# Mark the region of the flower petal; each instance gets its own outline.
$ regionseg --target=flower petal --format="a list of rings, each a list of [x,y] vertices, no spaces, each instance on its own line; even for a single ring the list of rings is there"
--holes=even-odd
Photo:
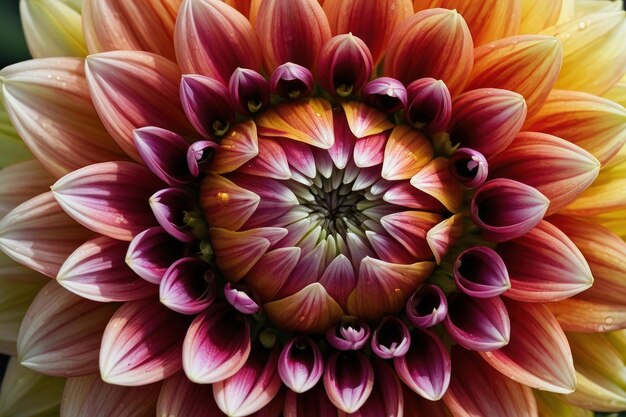
[[[390,122],[385,114],[363,103],[350,101],[341,103],[344,110],[349,127],[353,134],[358,138],[362,138],[381,133],[394,127],[394,124]]]
[[[403,415],[404,404],[402,385],[392,368],[381,360],[374,360],[374,370],[375,380],[372,392],[365,403],[355,412],[349,415],[351,417],[367,417],[398,416]]]
[[[522,35],[501,39],[475,49],[475,57],[474,66],[467,89],[474,89],[486,87],[496,88],[513,91],[523,96],[528,107],[528,114],[532,115],[539,110],[555,83],[561,67],[562,51],[561,43],[555,37],[534,35]]]
[[[385,75],[395,78],[407,85],[417,79],[428,77],[442,80],[447,86],[452,96],[458,95],[468,80],[468,76],[472,70],[474,53],[472,37],[464,19],[456,10],[438,9],[430,9],[420,11],[403,21],[395,30],[389,42],[393,47],[387,53],[384,66]]]
[[[149,126],[161,127],[178,133],[182,135],[194,132],[189,125],[180,105],[179,94],[180,73],[176,64],[160,56],[146,52],[132,51],[114,51],[90,55],[85,61],[85,71],[90,93],[99,116],[108,131],[118,144],[129,155],[139,161],[139,156],[133,140],[133,129]]]
[[[183,344],[183,367],[188,378],[193,382],[203,384],[214,383],[225,379],[233,375],[241,369],[248,357],[251,349],[250,340],[250,325],[246,318],[226,304],[216,303],[211,306],[203,313],[197,316],[189,328]]]
[[[371,346],[372,352],[382,359],[389,359],[404,356],[409,350],[411,342],[411,337],[407,325],[397,317],[391,316],[384,317],[372,335]]]
[[[164,382],[159,395],[156,414],[158,416],[204,417],[208,416],[215,417],[225,417],[215,402],[212,392],[212,386],[208,384],[195,384],[188,380],[184,373],[181,372],[169,378]]]
[[[49,186],[53,183],[53,178],[37,160],[31,160],[12,165],[0,171],[0,183],[2,186],[0,189],[0,218],[4,217],[9,212],[23,202],[49,190]]]
[[[508,178],[530,185],[550,200],[549,206],[546,215],[552,214],[560,210],[576,199],[596,178],[600,169],[600,164],[598,160],[585,150],[560,138],[542,133],[524,132],[518,135],[505,152],[489,161],[490,176]]]
[[[128,266],[139,276],[150,283],[159,284],[166,271],[175,261],[184,256],[185,248],[181,242],[174,238],[161,227],[155,227],[146,230],[138,234],[131,242],[128,248],[125,260]]]
[[[127,2],[120,0],[86,0],[83,7],[84,33],[86,44],[91,54],[102,52],[121,50],[142,51],[154,52],[171,60],[175,59],[173,43],[174,25],[181,0],[148,0],[141,3]]]
[[[84,60],[76,58],[47,58],[27,61],[4,68],[0,73],[2,80],[2,94],[8,115],[26,144],[47,170],[57,177],[87,165],[103,161],[125,159],[125,154],[102,126],[91,99],[85,77]]]
[[[322,377],[324,369],[324,360],[321,352],[313,340],[307,337],[295,337],[288,342],[283,348],[278,361],[278,372],[284,384],[291,390],[297,393],[305,392],[313,388]]]
[[[427,232],[426,239],[428,244],[434,255],[437,264],[439,265],[444,257],[452,246],[463,233],[463,214],[457,213],[434,226]]]
[[[258,411],[270,403],[278,393],[282,385],[278,372],[278,362],[279,350],[276,345],[271,351],[264,350],[261,346],[257,346],[252,352],[243,366],[237,373],[227,379],[213,384],[213,394],[218,407],[227,415],[233,417],[243,417]]]
[[[266,0],[261,2],[255,24],[255,31],[262,49],[266,67],[270,73],[280,65],[287,62],[291,62],[311,69],[315,68],[318,54],[322,47],[331,37],[331,31],[325,14],[320,4],[315,0]]]
[[[538,2],[531,0],[521,0],[521,23],[519,33],[522,34],[530,34],[537,33],[544,29],[557,23],[562,8],[563,0],[549,0]]]
[[[50,192],[39,195],[19,205],[6,215],[0,222],[0,249],[15,261],[50,277],[55,277],[64,261],[74,250],[94,234],[81,226],[66,214]]]
[[[124,387],[108,384],[101,380],[99,375],[90,375],[85,377],[75,378],[70,378],[66,384],[61,405],[61,417],[85,416],[100,417],[110,416],[123,417],[144,417],[154,415],[157,399],[159,395],[160,384],[154,384],[137,387]]]
[[[157,299],[150,298],[142,300],[128,302],[118,309],[109,322],[105,330],[100,349],[100,373],[103,381],[116,385],[131,386],[145,385],[165,379],[177,372],[182,366],[182,340],[188,324],[187,318],[172,312],[160,304]]]
[[[506,296],[517,300],[529,302],[552,302],[570,297],[589,288],[593,282],[594,278],[585,258],[581,252],[568,236],[552,224],[542,220],[538,226],[522,237],[498,245],[497,251],[505,262],[511,281],[511,289],[507,292]]]
[[[405,265],[389,263],[366,256],[361,262],[356,286],[348,299],[349,313],[359,317],[374,319],[385,315],[398,313],[403,307],[410,294],[428,277],[434,268],[434,262],[421,262]]]
[[[112,304],[103,304],[90,301],[69,292],[53,281],[47,284],[39,293],[29,308],[23,320],[18,338],[18,355],[21,364],[38,372],[53,376],[70,377],[87,375],[98,371],[98,351],[104,330],[117,306]]]
[[[492,366],[505,375],[518,382],[531,387],[552,392],[567,394],[574,391],[576,383],[576,377],[570,349],[565,335],[551,312],[545,305],[507,301],[506,305],[511,321],[511,338],[507,346],[495,351],[481,353],[482,357]]]
[[[189,145],[181,136],[173,132],[163,129],[155,127],[145,127],[137,129],[133,132],[134,142],[138,152],[143,161],[152,172],[154,174],[169,185],[178,186],[188,183],[192,180],[191,173],[188,171],[186,162]]]
[[[129,162],[107,162],[88,166],[68,174],[59,180],[51,187],[52,193],[62,208],[73,218],[86,227],[94,231],[116,239],[129,241],[140,232],[158,223],[152,215],[148,203],[149,197],[163,185],[143,166]]]
[[[283,412],[285,417],[338,417],[338,413],[337,409],[329,400],[325,392],[321,382],[316,387],[304,393],[298,394],[290,390],[287,391]]]
[[[81,13],[80,7],[74,7],[69,1],[59,0],[46,1],[48,2],[26,1],[20,3],[20,15],[24,32],[30,53],[34,58],[75,56],[80,57],[87,55],[87,50],[83,36]]]
[[[622,41],[626,35],[626,16],[624,11],[610,11],[581,16],[564,23],[545,29],[542,33],[559,38],[563,46],[563,65],[556,83],[556,87],[561,89],[585,91],[594,94],[601,95],[610,89],[623,75],[623,69],[626,64],[626,44]],[[587,68],[584,72],[580,73],[579,68]]]
[[[99,236],[86,242],[70,255],[63,264],[56,278],[58,283],[68,290],[82,297],[95,301],[103,302],[118,301],[129,301],[144,298],[157,292],[158,288],[137,276],[126,264],[125,259],[128,248],[128,243],[120,241],[104,236]]]
[[[486,298],[500,295],[510,289],[511,285],[507,268],[501,257],[491,248],[484,246],[475,246],[462,252],[457,258],[453,268],[453,273],[458,289],[471,296],[477,298]]]
[[[433,197],[443,204],[450,212],[455,213],[459,211],[462,201],[462,194],[460,186],[450,172],[447,159],[440,157],[432,160],[411,178],[410,184],[418,190],[423,192]]]
[[[524,385],[514,382],[481,360],[476,353],[457,347],[452,347],[452,359],[455,365],[452,371],[452,376],[449,390],[443,398],[446,405],[456,417],[489,416],[526,417],[538,417],[537,406],[531,389]]]
[[[322,333],[328,328],[339,321],[344,312],[336,301],[328,295],[328,293],[320,283],[313,283],[308,285],[294,294],[279,300],[270,302],[264,305],[264,310],[271,322],[277,323],[283,328],[292,331],[304,331],[312,333]]]
[[[170,266],[163,277],[159,287],[159,297],[162,304],[179,313],[191,315],[199,313],[207,308],[214,300],[216,296],[216,290],[215,277],[208,264],[196,257],[188,257],[180,259]]]
[[[433,151],[431,143],[423,134],[404,125],[400,125],[392,130],[385,148],[381,175],[384,179],[391,180],[409,179],[418,173],[433,157]]]
[[[347,413],[353,413],[360,409],[369,397],[373,389],[375,375],[374,370],[367,357],[362,352],[347,351],[345,352],[336,352],[331,355],[327,362],[323,381],[327,396],[333,404],[340,410]]]
[[[433,333],[426,330],[414,329],[411,334],[411,347],[405,356],[394,358],[394,365],[396,372],[402,381],[412,390],[427,400],[434,401],[440,400],[447,390],[450,382],[451,363],[449,355],[442,341]]]

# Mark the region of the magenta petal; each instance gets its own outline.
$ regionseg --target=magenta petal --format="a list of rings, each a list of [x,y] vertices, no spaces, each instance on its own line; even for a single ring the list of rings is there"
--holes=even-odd
[[[224,288],[224,296],[231,305],[241,313],[250,315],[258,313],[261,309],[261,302],[257,295],[253,289],[242,285],[234,284],[227,282]]]
[[[180,86],[180,97],[183,108],[187,117],[196,131],[206,138],[210,138],[216,136],[223,136],[233,124],[234,120],[234,112],[230,102],[228,89],[220,82],[216,80],[205,76],[197,75],[183,75]]]
[[[277,67],[273,72],[270,78],[270,86],[272,93],[286,99],[298,99],[308,96],[311,92],[315,83],[313,76],[310,70],[300,65],[294,63],[288,62]]]
[[[155,175],[168,184],[172,186],[185,184],[191,181],[192,177],[189,171],[186,163],[187,151],[189,144],[179,135],[168,130],[156,127],[147,127],[138,129],[133,132],[134,141],[140,156],[147,166]]]
[[[367,83],[363,89],[363,101],[368,104],[386,113],[392,113],[404,109],[407,104],[407,90],[401,82],[393,78],[387,77],[380,77]]]
[[[160,392],[156,409],[156,416],[201,417],[226,417],[219,409],[212,395],[212,386],[207,384],[195,384],[188,380],[184,373],[181,372],[169,378],[164,382]]]
[[[144,298],[157,292],[159,288],[143,280],[132,271],[125,262],[125,257],[128,247],[128,243],[103,236],[99,236],[86,242],[70,255],[62,266],[57,276],[57,282],[65,288],[84,298],[102,302],[121,301],[129,301]]]
[[[288,389],[285,399],[284,407],[283,411],[284,417],[338,417],[338,409],[330,402],[322,384],[320,383],[307,392],[298,394]]]
[[[184,255],[185,249],[184,244],[174,238],[161,227],[155,227],[146,230],[136,236],[130,243],[126,256],[126,263],[135,273],[145,280],[154,284],[159,284],[169,266]]]
[[[188,242],[194,239],[192,229],[184,224],[185,213],[193,210],[192,202],[193,198],[185,189],[175,188],[161,189],[151,196],[149,200],[149,204],[156,219],[163,229],[175,238],[183,242]]]
[[[411,342],[411,338],[409,330],[405,324],[398,317],[386,316],[381,322],[373,334],[371,345],[372,351],[381,358],[388,359],[404,356],[409,350]]]
[[[347,413],[352,413],[358,410],[368,399],[372,391],[374,383],[374,370],[368,358],[361,352],[350,351],[333,353],[328,360],[324,374],[324,386],[329,399],[338,409]]]
[[[182,340],[188,325],[188,319],[167,309],[156,300],[152,298],[142,300],[127,302],[114,314],[105,330],[100,350],[100,371],[103,380],[111,384],[129,386],[145,385],[165,379],[181,369]]]
[[[470,215],[472,219],[482,231],[485,238],[495,242],[501,242],[514,239],[523,235],[533,229],[542,219],[550,203],[548,199],[535,188],[513,180],[499,178],[486,182],[476,192],[471,202]]]
[[[510,321],[506,307],[499,297],[478,299],[458,293],[449,299],[449,313],[444,322],[445,327],[452,338],[458,343],[468,349],[476,351],[492,351],[507,345],[510,339]]]
[[[281,379],[278,372],[278,365],[279,349],[276,345],[271,351],[264,349],[260,346],[256,346],[247,361],[239,371],[229,378],[213,384],[213,392],[216,402],[221,410],[230,417],[240,417],[247,416],[260,410],[271,402],[278,393],[282,385]]]
[[[208,264],[196,257],[187,257],[179,260],[172,264],[163,277],[159,287],[160,302],[172,310],[182,314],[197,314],[204,310],[214,301],[216,294],[216,286],[214,276]]]
[[[374,359],[373,363],[374,367],[375,379],[374,387],[371,395],[362,407],[354,413],[350,414],[350,417],[396,417],[402,415],[409,417],[420,417],[404,413],[404,402],[402,385],[395,371],[383,361],[379,359]],[[422,417],[434,417],[425,415]]]
[[[465,293],[473,297],[480,298],[487,298],[500,295],[507,291],[511,286],[508,273],[506,266],[501,258],[493,249],[483,246],[477,246],[466,250],[457,256],[453,269],[453,275],[458,288]]]
[[[187,165],[190,173],[196,178],[200,172],[200,165],[207,163],[212,160],[219,146],[218,144],[212,141],[198,141],[189,146],[187,153]]]
[[[442,290],[437,286],[430,284],[425,284],[418,289],[407,301],[405,310],[407,317],[413,326],[420,328],[427,328],[433,326],[442,322],[448,313],[448,307],[447,300]]]
[[[322,354],[318,347],[313,340],[308,337],[302,336],[293,338],[284,346],[279,358],[278,367],[279,375],[286,386],[293,391],[299,393],[305,392],[313,388],[322,377],[324,369],[324,359]]]
[[[404,383],[415,392],[426,399],[433,401],[439,400],[445,393],[449,385],[451,372],[451,363],[449,354],[441,340],[433,333],[426,330],[414,329],[411,334],[411,347],[405,356],[394,358],[394,364],[397,374]]]
[[[325,336],[330,345],[339,350],[360,350],[366,345],[370,338],[371,332],[369,325],[359,318],[351,316],[344,316],[337,326],[329,328],[326,332]]]
[[[436,80],[432,78],[422,78],[412,82],[407,87],[407,100],[408,104],[406,109],[405,116],[408,122],[415,127],[429,133],[437,133],[445,131],[451,117],[452,101],[448,88],[442,80]]]
[[[143,166],[129,162],[106,162],[88,166],[72,172],[64,176],[51,187],[53,195],[67,214],[86,227],[96,232],[116,239],[129,241],[142,231],[157,224],[149,209],[148,202],[149,196],[162,187],[162,183]]]
[[[486,181],[488,174],[488,163],[484,156],[479,152],[469,148],[460,148],[455,151],[450,158],[449,162],[450,166],[450,171],[457,181],[467,188],[474,188],[480,186]]]
[[[373,62],[369,49],[363,41],[351,34],[340,34],[330,39],[322,48],[318,57],[317,70],[317,75],[323,88],[333,95],[344,97],[358,93],[363,85],[369,80],[372,72]]]
[[[221,381],[235,374],[244,364],[249,355],[251,347],[250,342],[250,325],[246,318],[226,304],[216,303],[211,306],[203,313],[197,316],[189,328],[183,344],[183,367],[188,378],[193,382],[206,384]]]
[[[270,92],[268,83],[263,76],[254,70],[242,68],[237,68],[232,74],[229,83],[229,90],[233,106],[240,113],[246,115],[252,115],[259,112],[265,106],[270,102]]]

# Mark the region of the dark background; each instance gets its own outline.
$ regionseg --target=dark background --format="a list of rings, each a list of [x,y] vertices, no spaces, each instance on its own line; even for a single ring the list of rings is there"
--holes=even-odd
[[[19,17],[19,0],[0,0],[0,69],[13,63],[29,59],[30,58],[23,35]],[[0,355],[0,381],[2,381],[4,374],[8,358],[4,355]],[[626,416],[626,413],[620,413],[619,416]]]

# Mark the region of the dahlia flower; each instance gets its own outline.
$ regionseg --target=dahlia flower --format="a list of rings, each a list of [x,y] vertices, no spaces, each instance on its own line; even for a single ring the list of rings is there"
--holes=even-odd
[[[229,0],[22,0],[22,20],[33,59],[0,70],[2,92],[0,198],[0,351],[12,356],[0,395],[0,416],[358,417],[560,417],[626,410],[626,265],[626,21],[620,2],[597,0]]]

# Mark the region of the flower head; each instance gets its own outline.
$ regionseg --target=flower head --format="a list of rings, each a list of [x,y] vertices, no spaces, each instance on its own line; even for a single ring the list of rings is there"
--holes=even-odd
[[[18,325],[0,346],[13,355],[10,377],[45,378],[29,370],[66,380],[60,415],[93,415],[268,416],[525,416],[556,415],[554,409],[626,409],[620,332],[589,336],[582,333],[615,331],[626,327],[623,226],[615,226],[626,209],[623,193],[626,109],[599,94],[620,95],[615,86],[624,71],[626,48],[616,40],[626,29],[623,12],[603,11],[587,15],[577,3],[573,16],[558,2],[515,1],[301,0],[228,1],[208,0],[144,0],[132,4],[113,0],[85,0],[82,10],[83,28],[57,32],[32,4],[23,9],[30,46],[39,58],[0,70],[4,106],[19,135],[37,158],[0,171],[1,193],[0,248],[9,257],[0,259],[0,286],[19,299]],[[59,22],[81,17],[81,8],[69,0],[58,0]],[[595,347],[613,358],[611,370],[598,362]],[[81,55],[88,50],[88,58],[46,58],[49,54]],[[619,62],[620,68],[605,68],[607,55]],[[41,274],[55,279],[44,285]]]

